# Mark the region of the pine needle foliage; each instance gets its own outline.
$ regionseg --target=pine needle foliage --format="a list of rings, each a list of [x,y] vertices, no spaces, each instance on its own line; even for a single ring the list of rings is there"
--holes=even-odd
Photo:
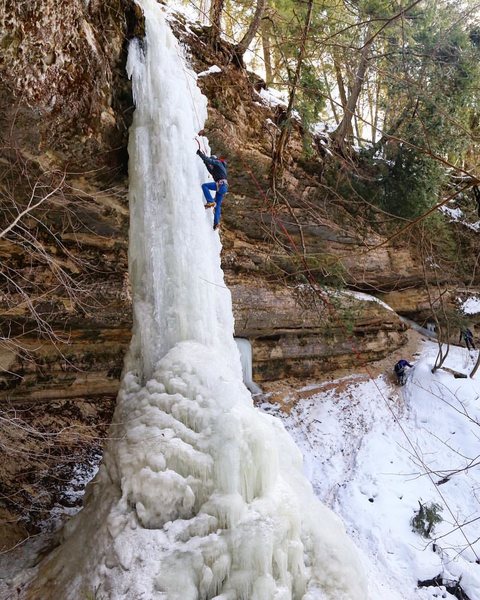
[[[439,514],[444,510],[442,506],[434,502],[427,504],[423,504],[419,501],[419,509],[415,514],[411,521],[413,531],[419,533],[422,537],[429,538],[433,532],[435,525],[443,521],[443,517]]]

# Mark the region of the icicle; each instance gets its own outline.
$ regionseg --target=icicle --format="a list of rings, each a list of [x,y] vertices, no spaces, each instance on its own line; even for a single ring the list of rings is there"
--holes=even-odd
[[[253,394],[261,393],[261,388],[253,381],[252,370],[252,349],[250,341],[244,338],[235,338],[236,343],[239,350],[243,376],[243,380],[246,386],[251,392]]]

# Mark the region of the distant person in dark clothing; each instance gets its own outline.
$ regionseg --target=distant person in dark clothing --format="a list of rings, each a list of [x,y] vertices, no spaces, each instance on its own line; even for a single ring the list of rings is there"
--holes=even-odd
[[[397,381],[399,385],[404,385],[406,382],[406,375],[405,368],[408,367],[412,368],[413,366],[407,361],[403,359],[402,359],[396,363],[394,367],[394,371],[397,377]]]
[[[213,229],[216,230],[219,226],[221,215],[221,207],[224,196],[228,192],[227,169],[227,164],[225,160],[217,158],[215,155],[208,157],[199,149],[197,153],[203,161],[207,169],[215,181],[202,184],[203,193],[206,200],[205,208],[215,207]],[[214,199],[209,191],[217,191]],[[198,135],[204,135],[202,130]]]
[[[467,348],[470,352],[471,349],[476,349],[473,339],[473,334],[470,329],[466,328],[463,328],[460,333],[459,342],[461,342],[463,338]]]
[[[474,198],[477,204],[477,209],[478,215],[480,218],[480,189],[478,186],[474,186],[473,188],[473,192]]]

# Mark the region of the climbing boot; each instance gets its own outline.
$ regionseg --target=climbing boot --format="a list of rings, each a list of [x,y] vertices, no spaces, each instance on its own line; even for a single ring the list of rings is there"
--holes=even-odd
[[[207,202],[204,206],[205,209],[207,209],[211,207],[215,207],[216,206],[216,202]]]
[[[219,229],[220,225],[218,222],[217,224],[215,224],[213,225],[213,229],[214,231]]]

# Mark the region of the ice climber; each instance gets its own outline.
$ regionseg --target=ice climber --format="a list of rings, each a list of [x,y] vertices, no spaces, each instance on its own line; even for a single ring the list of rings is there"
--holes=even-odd
[[[409,362],[403,359],[402,359],[396,363],[394,367],[394,371],[397,377],[397,381],[399,385],[404,385],[406,382],[406,374],[405,369],[407,366],[411,368],[414,366],[409,363]]]
[[[213,229],[216,230],[219,226],[221,215],[221,207],[224,196],[228,192],[227,171],[227,164],[225,160],[217,158],[215,155],[208,157],[199,149],[197,153],[203,161],[207,169],[215,181],[202,184],[203,193],[206,200],[205,208],[214,207],[214,220]],[[216,190],[215,198],[213,198],[210,192]]]
[[[473,339],[473,334],[471,330],[467,328],[465,328],[461,330],[460,335],[459,342],[461,342],[463,338],[465,342],[467,349],[467,350],[476,349]]]

